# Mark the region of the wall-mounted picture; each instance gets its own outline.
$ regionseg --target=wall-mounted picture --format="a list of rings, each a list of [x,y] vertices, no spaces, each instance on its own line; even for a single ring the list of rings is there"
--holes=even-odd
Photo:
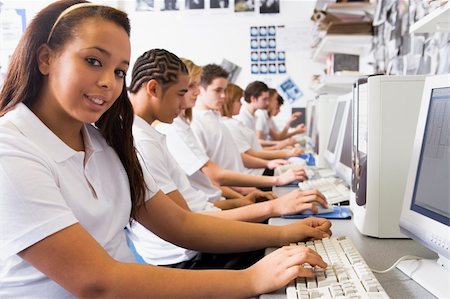
[[[154,0],[136,0],[136,11],[154,11]]]
[[[259,36],[265,37],[265,35],[266,37],[268,33],[267,31],[267,27],[265,26],[260,26],[259,29]]]
[[[286,59],[285,55],[285,51],[278,51],[277,56],[278,61],[285,61]]]
[[[267,74],[268,72],[268,68],[267,64],[260,64],[259,66],[259,70],[260,74]]]
[[[288,100],[292,102],[298,99],[303,96],[303,93],[294,81],[290,78],[289,78],[282,82],[279,86],[279,88]]]
[[[259,33],[258,27],[254,26],[250,27],[250,36],[253,37],[257,37]]]
[[[254,38],[250,40],[250,45],[251,49],[257,49],[259,44],[258,43],[258,39]]]
[[[204,0],[186,0],[185,4],[185,8],[188,9],[204,9],[205,7],[205,5]]]
[[[268,58],[269,61],[275,61],[277,60],[277,56],[275,51],[269,51]]]
[[[268,47],[272,49],[275,49],[276,47],[276,39],[274,38],[269,38],[268,41]]]
[[[221,65],[225,70],[229,73],[228,80],[233,83],[237,81],[236,80],[241,70],[241,67],[230,61],[226,59],[223,59]]]
[[[251,51],[251,61],[258,61],[259,57],[258,52],[256,51]]]
[[[260,8],[260,13],[262,14],[269,13],[267,14],[272,14],[279,13],[280,11],[279,4],[279,0],[260,0],[261,3]]]
[[[210,8],[228,8],[229,6],[229,0],[210,0]]]
[[[286,66],[284,62],[280,63],[278,63],[278,73],[283,74],[287,73],[286,72]]]
[[[255,10],[255,4],[254,0],[235,0],[234,12],[251,12]]]
[[[276,74],[277,70],[276,64],[274,63],[270,63],[269,66],[269,71],[268,69],[269,74]]]
[[[163,7],[162,6],[161,11],[168,11],[179,10],[179,7],[178,0],[164,0]]]
[[[266,38],[261,38],[259,41],[259,48],[264,49],[266,49],[268,47],[268,43]]]
[[[258,64],[251,64],[251,73],[254,74],[258,74],[259,72],[259,68]]]
[[[268,35],[271,36],[275,36],[276,34],[276,27],[274,26],[268,26]]]

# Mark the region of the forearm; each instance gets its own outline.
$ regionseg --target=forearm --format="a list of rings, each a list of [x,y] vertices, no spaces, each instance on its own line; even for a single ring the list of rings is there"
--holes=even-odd
[[[207,214],[224,219],[235,220],[249,222],[260,222],[272,217],[276,216],[273,212],[272,204],[271,200],[266,202],[262,202],[236,208],[229,210],[204,212],[203,214]]]
[[[232,171],[225,169],[219,167],[212,162],[208,162],[206,165],[201,168],[201,171],[205,173],[211,180],[217,181],[220,185],[227,186],[253,187],[267,187],[274,186],[278,184],[278,178],[270,176],[258,176],[245,174],[238,172]]]
[[[149,266],[151,265],[126,264],[118,263],[114,272],[113,277],[107,288],[107,294],[101,294],[106,298],[142,298],[146,297],[161,298],[238,298],[251,297],[257,295],[256,291],[252,290],[248,277],[243,270],[239,271],[233,270],[207,270],[197,271]]]
[[[241,197],[242,195],[238,192],[230,188],[225,186],[221,186],[220,188],[222,192],[222,196],[228,199],[228,202],[231,199],[235,199]],[[221,200],[220,202],[222,202]]]
[[[259,151],[253,150],[251,150],[246,152],[247,153],[258,158],[264,159],[266,160],[283,159],[288,157],[288,153],[286,151],[280,150],[263,150]]]
[[[268,164],[268,161],[260,158],[255,157],[246,153],[241,153],[241,156],[245,167],[250,168],[267,168]]]

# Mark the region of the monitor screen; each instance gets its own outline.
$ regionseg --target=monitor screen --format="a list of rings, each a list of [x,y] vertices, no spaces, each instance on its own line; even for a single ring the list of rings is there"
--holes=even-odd
[[[345,126],[344,137],[342,144],[342,148],[339,161],[344,165],[350,168],[352,167],[352,151],[351,153],[352,147],[351,139],[352,133],[352,113],[351,108],[350,106],[350,110],[348,114],[347,113],[347,118]]]
[[[331,131],[327,149],[330,153],[335,153],[337,143],[338,139],[343,116],[345,109],[346,102],[344,101],[340,101],[337,106],[333,124]]]
[[[449,185],[450,159],[450,87],[446,88],[437,88],[432,90],[429,108],[418,165],[411,206],[412,210],[425,216],[433,219],[448,226],[450,225],[450,189]]]
[[[301,114],[296,120],[291,123],[290,127],[293,128],[294,128],[301,124],[305,124],[306,122],[306,108],[302,107],[294,107],[292,108],[291,109],[291,113],[293,114],[297,112],[300,112]]]
[[[450,74],[426,77],[413,150],[410,162],[410,167],[405,192],[403,206],[400,219],[400,231],[438,254],[439,258],[435,260],[431,259],[421,259],[417,261],[401,261],[397,267],[438,298],[450,298],[450,288],[448,287],[450,279],[450,183]]]
[[[309,113],[308,120],[309,120],[307,126],[307,135],[312,138],[315,128],[315,104],[311,104],[310,109],[308,112]]]

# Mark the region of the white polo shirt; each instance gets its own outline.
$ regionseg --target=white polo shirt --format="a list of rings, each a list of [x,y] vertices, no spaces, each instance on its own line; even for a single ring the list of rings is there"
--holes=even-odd
[[[251,149],[258,151],[263,150],[259,142],[256,137],[256,133],[244,125],[238,120],[231,117],[221,117],[220,120],[229,130],[231,132],[233,132],[232,137],[241,152],[245,152]],[[251,169],[249,168],[245,168],[245,172],[249,174],[256,175],[262,175],[265,169],[261,168]]]
[[[246,127],[247,127],[254,131],[255,133],[256,127],[255,128],[256,123],[256,116],[251,113],[248,108],[249,104],[246,102],[241,106],[239,114],[232,117],[242,122]]]
[[[245,172],[245,168],[238,148],[234,141],[231,133],[224,124],[220,123],[220,116],[211,110],[201,110],[194,107],[192,111],[193,113],[193,119],[191,127],[197,139],[211,160],[222,168],[239,172]]]
[[[74,296],[19,257],[17,253],[45,238],[77,222],[81,224],[114,259],[125,262],[133,262],[134,258],[127,245],[124,229],[129,221],[131,205],[129,185],[126,173],[116,153],[106,142],[98,130],[91,125],[85,125],[82,130],[86,153],[76,151],[69,147],[42,123],[28,107],[21,103],[0,119],[0,298],[28,298],[32,297],[53,298],[69,298]],[[158,191],[155,183],[144,170],[148,190],[147,198],[151,198]]]
[[[135,115],[133,126],[133,135],[141,160],[141,164],[146,167],[162,191],[167,194],[175,190],[179,191],[186,201],[189,207],[192,211],[197,212],[208,210],[220,210],[208,201],[208,197],[201,191],[192,188],[184,172],[173,158],[167,148],[165,141],[165,136],[157,131],[152,127],[143,119]],[[129,231],[129,236],[135,246],[137,251],[147,263],[155,265],[162,265],[173,264],[192,259],[198,252],[176,246],[160,238],[141,225],[132,225]]]
[[[198,142],[189,124],[181,116],[174,119],[172,124],[159,123],[156,127],[157,130],[166,136],[166,142],[168,149],[172,156],[187,175],[192,187],[205,193],[211,202],[221,199],[221,191],[218,187],[214,186],[208,176],[207,176],[200,170],[209,160],[209,158]]]

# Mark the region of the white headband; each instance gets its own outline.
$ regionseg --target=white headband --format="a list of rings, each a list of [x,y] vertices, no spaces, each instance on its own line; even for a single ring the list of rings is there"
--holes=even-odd
[[[87,2],[82,2],[84,3],[78,3],[71,6],[67,8],[63,11],[60,14],[53,25],[48,36],[47,43],[48,44],[53,34],[54,29],[63,17],[73,11],[79,8],[97,6],[105,6],[103,5]]]

